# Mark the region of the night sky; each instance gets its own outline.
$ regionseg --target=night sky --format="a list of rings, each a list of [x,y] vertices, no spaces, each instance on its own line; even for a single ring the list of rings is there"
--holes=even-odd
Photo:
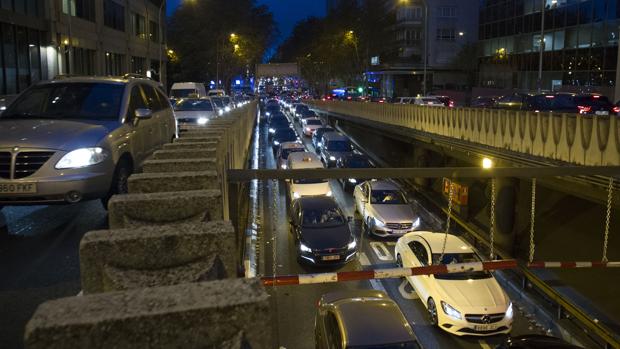
[[[256,0],[261,4],[265,4],[269,6],[274,15],[277,22],[280,33],[276,47],[282,41],[288,37],[293,27],[298,21],[311,16],[325,16],[326,4],[325,0]],[[168,7],[167,9],[169,16],[182,0],[168,0]]]

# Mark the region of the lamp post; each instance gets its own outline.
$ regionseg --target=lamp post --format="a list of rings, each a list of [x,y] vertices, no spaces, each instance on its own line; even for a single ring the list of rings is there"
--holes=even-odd
[[[163,25],[162,16],[163,8],[164,8],[166,4],[166,0],[160,0],[162,1],[160,5],[158,18],[159,22],[159,78],[160,82],[162,82],[163,76],[162,67],[163,69],[163,43],[164,39],[163,34]]]

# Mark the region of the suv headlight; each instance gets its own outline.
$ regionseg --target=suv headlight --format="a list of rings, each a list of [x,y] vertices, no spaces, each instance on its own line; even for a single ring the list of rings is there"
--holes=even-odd
[[[453,307],[447,303],[443,301],[441,301],[441,305],[445,314],[457,320],[462,320],[461,313],[458,311]]]
[[[329,160],[332,161],[336,161],[336,157],[334,156],[329,156]]]
[[[349,243],[347,247],[348,247],[349,250],[352,250],[356,248],[357,244],[356,245],[356,240],[354,239],[353,241]]]
[[[81,168],[90,166],[101,163],[108,157],[108,153],[103,149],[99,147],[93,147],[91,148],[81,148],[70,152],[63,156],[58,162],[55,166],[56,169],[70,169]]]
[[[312,249],[302,243],[300,243],[300,251],[303,252],[311,253],[312,251]]]

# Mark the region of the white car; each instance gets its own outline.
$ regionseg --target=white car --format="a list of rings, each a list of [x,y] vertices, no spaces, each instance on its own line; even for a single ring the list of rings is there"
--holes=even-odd
[[[388,180],[371,180],[356,186],[353,193],[357,212],[362,216],[364,227],[368,233],[379,237],[400,236],[420,228],[420,218],[413,210],[399,186]]]
[[[293,200],[306,196],[332,196],[332,193],[328,179],[295,179],[295,180],[287,180],[289,197]],[[320,159],[316,154],[308,152],[298,152],[289,154],[287,164],[288,169],[320,169],[324,168],[323,164]]]
[[[317,129],[322,127],[324,126],[322,121],[320,118],[316,118],[312,118],[303,119],[302,122],[302,126],[304,135],[308,137],[311,137]]]
[[[471,271],[458,273],[406,277],[427,309],[431,323],[450,333],[460,336],[465,335],[484,336],[509,333],[512,327],[513,319],[513,308],[510,299],[490,272],[484,271]],[[439,259],[441,255],[445,234],[430,232],[414,232],[405,235],[398,240],[395,249],[395,256],[399,265],[406,268],[442,264],[468,263],[481,262],[480,258],[474,251],[471,246],[457,236],[449,234],[446,243],[444,255],[441,261]]]
[[[435,97],[416,97],[413,104],[421,106],[440,107],[445,107],[445,104]]]
[[[209,98],[188,98],[180,100],[180,101],[174,105],[175,117],[179,125],[193,125],[204,126],[212,119],[216,118],[217,116],[216,112]]]
[[[278,149],[277,158],[277,165],[279,169],[288,169],[288,158],[290,154],[298,152],[304,152],[306,151],[305,147],[302,143],[298,142],[283,142]]]

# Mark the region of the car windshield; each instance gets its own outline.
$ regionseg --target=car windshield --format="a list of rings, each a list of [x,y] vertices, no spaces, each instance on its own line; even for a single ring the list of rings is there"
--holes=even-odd
[[[415,349],[420,348],[417,343],[412,341],[408,341],[408,342],[388,344],[378,344],[380,345],[375,344],[367,346],[361,345],[363,346],[347,346],[346,349]]]
[[[221,108],[224,107],[223,101],[221,99],[217,98],[211,98],[212,103],[217,107]]]
[[[342,140],[343,141],[329,141],[327,145],[327,149],[330,151],[334,151],[343,152],[352,151],[352,147],[350,142]]]
[[[286,160],[291,153],[298,152],[303,152],[306,150],[302,148],[288,148],[290,149],[286,149],[282,150],[281,157],[282,159]]]
[[[54,83],[35,86],[26,91],[2,114],[1,118],[38,118],[98,120],[103,119],[118,119],[122,102],[125,85],[105,83]]]
[[[230,104],[231,102],[231,101],[230,97],[224,97],[223,100],[225,104]]]
[[[311,226],[318,226],[322,227],[337,226],[344,224],[345,221],[341,212],[337,207],[329,207],[331,208],[315,209],[308,209],[304,210],[302,215],[303,219],[302,225],[306,227]]]
[[[197,90],[193,89],[172,89],[170,93],[171,98],[184,98],[189,97],[190,94],[195,94]]]
[[[204,99],[188,99],[182,101],[175,105],[175,111],[213,111],[213,107],[212,103],[208,100]]]
[[[371,204],[399,205],[407,204],[407,202],[404,196],[400,191],[394,190],[372,190],[371,197]]]
[[[308,125],[322,125],[322,124],[321,120],[307,120],[306,123]]]
[[[466,253],[445,253],[440,261],[441,254],[432,254],[433,258],[433,264],[455,264],[468,263],[481,262],[480,258],[475,253],[470,252]],[[473,272],[466,272],[446,274],[436,274],[434,278],[444,280],[451,280],[486,279],[493,276],[487,271],[475,271]]]
[[[290,139],[292,140],[297,138],[297,136],[294,130],[290,128],[283,128],[277,130],[274,137],[277,139],[284,139],[288,140]]]

